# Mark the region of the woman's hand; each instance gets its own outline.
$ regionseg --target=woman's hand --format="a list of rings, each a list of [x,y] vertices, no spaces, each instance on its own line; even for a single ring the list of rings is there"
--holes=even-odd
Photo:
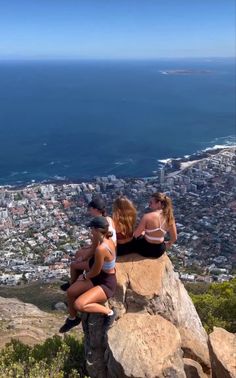
[[[134,232],[133,236],[136,238],[137,238],[142,235],[146,233],[145,232],[146,219],[145,215],[144,215],[135,231]]]
[[[165,242],[166,250],[170,249],[172,245],[173,244],[169,241],[167,242]]]
[[[83,256],[79,256],[76,258],[76,262],[82,262],[83,260]]]

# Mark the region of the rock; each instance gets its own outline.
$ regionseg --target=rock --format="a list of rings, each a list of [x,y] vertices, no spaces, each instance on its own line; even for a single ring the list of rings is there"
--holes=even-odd
[[[59,311],[62,312],[68,312],[68,310],[67,305],[63,302],[59,302],[53,305],[53,310]]]
[[[186,376],[186,378],[207,378],[207,376],[203,371],[201,365],[197,362],[193,360],[186,358],[183,359],[184,363],[184,368]]]
[[[210,360],[207,342],[208,338],[193,304],[186,290],[178,277],[178,274],[174,272],[172,264],[165,253],[160,259],[145,259],[135,253],[130,255],[118,258],[116,269],[117,271],[118,288],[115,297],[110,301],[111,305],[115,306],[121,316],[127,312],[145,312],[155,315],[159,314],[176,326],[179,331],[181,338],[181,346],[184,352],[184,356],[197,361],[201,364],[205,372],[210,373]]]
[[[87,370],[90,377],[103,378],[107,378],[107,370],[105,357],[105,353],[107,346],[107,337],[105,332],[103,328],[104,316],[97,314],[82,314],[82,324],[85,337],[84,338],[84,344],[86,363]]]
[[[212,366],[212,378],[236,378],[236,335],[229,332],[221,328],[215,327],[213,331],[209,336],[209,345],[210,355]]]
[[[13,339],[18,339],[22,342],[30,345],[34,345],[43,342],[48,338],[58,333],[59,328],[64,322],[65,316],[54,315],[43,311],[31,304],[21,302],[20,300],[13,298],[4,298],[0,297],[0,318],[1,322],[0,337],[0,348]]]
[[[184,364],[181,349],[184,353],[184,357],[194,360],[191,365],[186,363],[187,372],[203,378],[205,373],[210,373],[210,362],[207,341],[207,335],[203,327],[193,304],[187,292],[174,271],[169,258],[165,255],[159,259],[145,259],[138,255],[132,254],[118,259],[117,266],[117,277],[118,285],[115,297],[109,300],[109,305],[115,307],[118,312],[119,319],[114,324],[106,337],[103,327],[104,316],[96,314],[83,315],[82,323],[85,335],[85,351],[88,372],[91,378],[156,377],[163,377],[178,378],[185,377]]]
[[[182,359],[181,340],[178,330],[171,323],[160,316],[156,315],[142,314],[133,314],[129,313],[122,317],[109,332],[108,337],[109,352],[108,367],[108,378],[126,378],[131,377],[144,378],[163,378],[161,377],[180,378],[185,377],[183,360]]]

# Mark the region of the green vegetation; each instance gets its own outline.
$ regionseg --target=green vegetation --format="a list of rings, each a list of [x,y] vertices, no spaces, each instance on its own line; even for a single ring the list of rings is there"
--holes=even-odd
[[[46,283],[37,281],[29,284],[23,284],[19,286],[0,286],[0,297],[11,298],[16,298],[26,303],[30,303],[35,305],[44,311],[51,311],[54,304],[61,301],[64,302],[66,299],[65,293],[60,290],[60,282]]]
[[[198,286],[194,288],[194,284],[190,285],[185,285],[192,299],[201,320],[207,332],[211,332],[214,326],[222,327],[230,332],[235,333],[236,331],[236,278],[228,282],[220,283],[213,283],[209,286]]]
[[[63,339],[57,335],[52,338],[48,339],[41,345],[36,345],[32,347],[25,345],[19,341],[13,340],[2,349],[0,353],[0,376],[6,378],[58,378],[85,378],[84,369],[83,347],[83,343],[70,336],[67,336]]]

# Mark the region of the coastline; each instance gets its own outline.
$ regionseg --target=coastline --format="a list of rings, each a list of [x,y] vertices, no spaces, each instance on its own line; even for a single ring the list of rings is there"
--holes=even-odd
[[[202,160],[225,150],[236,150],[236,144],[231,145],[216,145],[212,147],[209,147],[201,151],[198,151],[190,155],[186,155],[182,157],[175,158],[159,159],[158,163],[162,165],[162,168],[167,168],[169,176],[174,175]],[[10,184],[0,185],[0,189],[14,191],[20,190],[26,187],[35,187],[35,186],[52,184],[60,186],[64,185],[75,184],[80,184],[83,182],[87,183],[95,181],[98,176],[94,176],[90,179],[78,178],[77,179],[65,178],[64,177],[59,179],[51,178],[41,181],[32,180],[23,182],[19,184],[12,185]],[[117,176],[117,178],[122,179],[128,180],[135,179],[147,179],[147,177],[141,176]],[[154,174],[148,177],[150,179],[155,178],[157,170]],[[105,174],[102,176],[110,176]],[[178,169],[174,168],[178,167]]]

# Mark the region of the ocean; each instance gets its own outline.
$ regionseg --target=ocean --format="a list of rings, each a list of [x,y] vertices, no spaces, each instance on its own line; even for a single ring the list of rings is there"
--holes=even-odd
[[[235,64],[232,58],[187,60],[123,61],[0,61],[0,185],[19,185],[47,180],[89,180],[96,176],[105,176],[111,174],[121,177],[137,177],[150,176],[157,170],[160,160],[192,154],[212,146],[235,143],[235,125],[236,113]]]

